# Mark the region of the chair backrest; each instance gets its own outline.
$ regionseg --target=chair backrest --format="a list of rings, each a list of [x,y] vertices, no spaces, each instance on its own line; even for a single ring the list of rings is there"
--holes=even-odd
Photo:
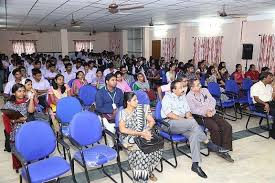
[[[77,113],[73,118],[69,125],[70,137],[77,141],[81,146],[85,146],[93,144],[97,142],[101,139],[102,135],[102,126],[99,118],[95,113],[87,111],[82,111],[84,112]]]
[[[250,90],[251,86],[252,88],[253,82],[251,79],[247,78],[245,78],[242,82],[242,86],[243,90],[247,91]]]
[[[123,111],[123,106],[121,106],[118,110],[115,117],[115,127],[119,127],[120,113],[122,109]]]
[[[158,101],[156,106],[154,116],[156,120],[161,120],[162,119],[161,114],[161,110],[162,106],[161,101]]]
[[[15,139],[15,147],[17,152],[19,152],[26,161],[31,161],[38,160],[47,156],[52,153],[55,149],[56,145],[56,138],[52,129],[48,123],[44,121],[32,121],[22,125],[16,134]]]
[[[206,84],[206,75],[205,74],[201,74],[200,78],[200,82],[202,86],[205,86]]]
[[[139,104],[145,104],[149,105],[150,104],[150,100],[146,92],[142,91],[143,90],[139,90],[134,92],[136,94],[138,101]]]
[[[226,92],[230,92],[235,94],[239,94],[239,90],[240,90],[238,85],[235,80],[227,80],[225,83],[225,90]]]
[[[208,85],[208,89],[210,93],[213,97],[220,97],[221,95],[220,87],[218,83],[214,82],[209,82]]]
[[[68,83],[69,87],[72,88],[73,83],[75,79],[71,79]]]
[[[162,79],[162,83],[164,83],[162,84],[167,83],[166,73],[165,69],[161,69],[160,72],[160,76]]]
[[[63,123],[69,123],[72,119],[75,114],[82,111],[82,107],[78,99],[74,97],[65,97],[61,99],[57,102],[56,113],[56,115],[62,124]]]
[[[94,86],[89,85],[85,85],[81,87],[79,91],[78,96],[83,102],[83,103],[85,106],[89,106],[93,104],[95,101],[96,94],[97,90]]]
[[[254,106],[253,100],[251,96],[251,94],[250,90],[248,90],[247,95],[248,106],[250,111],[256,111],[255,104]]]

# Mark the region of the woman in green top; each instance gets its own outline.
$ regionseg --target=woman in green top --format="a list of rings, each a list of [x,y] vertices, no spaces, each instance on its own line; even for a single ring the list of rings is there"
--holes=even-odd
[[[143,73],[138,73],[137,77],[137,81],[134,83],[133,88],[134,91],[141,90],[146,91],[150,91],[150,87],[148,82],[149,81],[145,80],[145,77]]]

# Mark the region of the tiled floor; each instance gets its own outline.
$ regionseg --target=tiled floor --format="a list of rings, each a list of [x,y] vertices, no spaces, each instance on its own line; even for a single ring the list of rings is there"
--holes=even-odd
[[[234,152],[230,152],[235,161],[234,163],[229,163],[212,153],[207,157],[202,156],[203,160],[201,165],[203,169],[208,175],[208,179],[202,179],[190,170],[191,164],[191,160],[185,156],[178,154],[178,167],[175,169],[164,162],[164,169],[163,173],[155,173],[158,179],[157,183],[178,182],[184,182],[201,183],[205,182],[218,183],[233,183],[237,182],[244,183],[275,183],[275,176],[274,172],[275,160],[274,151],[275,153],[275,141],[272,139],[267,140],[249,133],[245,131],[245,125],[247,117],[244,118],[235,122],[228,121],[232,124],[234,135],[233,133],[234,140],[233,144]],[[11,158],[10,154],[2,150],[4,146],[3,124],[1,121],[0,124],[0,183],[14,183],[19,182],[18,175],[12,169]],[[104,183],[111,182],[111,180],[106,178],[102,178],[102,175],[96,170],[89,171],[92,182]],[[85,177],[83,173],[83,169],[76,165],[77,179],[79,183],[85,182]],[[69,172],[65,177],[61,179],[61,182],[72,182],[70,174]],[[169,148],[169,144],[166,144],[165,149],[166,149],[165,153],[168,153],[168,157],[171,157],[171,151]],[[258,121],[252,117],[251,127],[255,127]],[[116,172],[116,165],[112,165],[108,167],[113,170],[111,172]],[[127,157],[125,153],[122,153],[122,161],[126,161]],[[113,177],[119,181],[119,174],[114,173]],[[125,175],[124,178],[126,183],[131,182]]]

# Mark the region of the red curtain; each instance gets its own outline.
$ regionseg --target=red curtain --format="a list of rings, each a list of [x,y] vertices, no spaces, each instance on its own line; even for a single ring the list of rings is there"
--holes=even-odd
[[[165,59],[166,62],[170,62],[171,57],[176,57],[176,38],[165,38],[163,39],[162,40],[162,55]]]
[[[221,61],[222,47],[222,41],[223,37],[222,36],[218,36],[216,37],[195,37],[194,40],[194,58],[195,64],[202,60],[206,60],[210,65],[217,64],[219,64]]]
[[[261,38],[260,51],[258,61],[258,65],[260,71],[262,67],[266,67],[270,68],[270,71],[274,73],[275,71],[275,36],[274,34],[272,35],[262,35]]]

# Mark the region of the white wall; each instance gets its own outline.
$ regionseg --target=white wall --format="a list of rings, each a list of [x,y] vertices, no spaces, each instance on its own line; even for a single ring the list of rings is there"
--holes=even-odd
[[[18,31],[0,31],[0,52],[10,55],[13,53],[11,40],[37,40],[37,51],[40,52],[61,52],[61,36],[60,32],[47,32],[41,33],[29,31],[25,31],[27,32],[31,32],[33,34],[23,35],[23,36],[18,34],[17,35]],[[109,43],[110,39],[121,39],[121,33],[119,32],[114,33],[112,32],[101,32],[94,34],[96,35],[89,36],[89,32],[68,32],[68,40],[69,52],[73,52],[74,50],[74,45],[73,40],[95,40],[94,45],[94,51],[97,52],[101,52],[104,50],[109,50]]]

